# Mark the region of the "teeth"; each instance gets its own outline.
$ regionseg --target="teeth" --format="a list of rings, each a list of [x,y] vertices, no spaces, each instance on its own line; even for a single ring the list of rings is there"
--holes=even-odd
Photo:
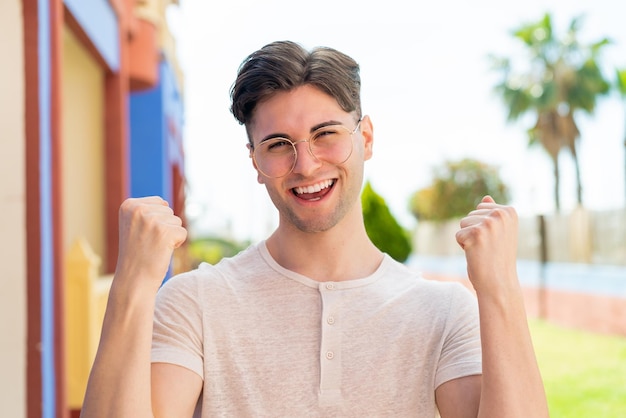
[[[304,187],[297,187],[294,189],[297,194],[312,193],[318,192],[323,189],[330,187],[333,183],[333,180],[326,180],[316,184]]]

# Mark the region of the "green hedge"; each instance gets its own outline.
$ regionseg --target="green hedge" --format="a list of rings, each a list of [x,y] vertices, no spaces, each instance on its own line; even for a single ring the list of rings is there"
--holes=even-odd
[[[365,185],[361,195],[365,227],[369,237],[376,246],[382,251],[388,254],[397,261],[402,262],[407,260],[412,250],[411,245],[410,234],[399,224],[391,213],[384,199],[374,191],[369,181]]]

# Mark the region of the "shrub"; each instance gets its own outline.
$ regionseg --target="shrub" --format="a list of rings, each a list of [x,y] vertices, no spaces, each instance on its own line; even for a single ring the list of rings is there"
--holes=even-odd
[[[206,262],[210,264],[215,264],[225,257],[233,256],[248,246],[250,244],[246,242],[242,243],[219,237],[202,237],[193,240],[189,245],[188,252],[192,259],[192,265],[195,267],[202,262]]]
[[[374,191],[369,181],[365,185],[361,197],[363,210],[364,222],[367,234],[374,244],[382,251],[388,254],[397,261],[402,262],[406,261],[412,251],[410,238],[408,233],[396,220],[391,213],[384,199]]]
[[[500,178],[497,168],[473,159],[463,159],[459,161],[448,161],[433,169],[433,181],[431,185],[414,193],[411,197],[409,205],[411,213],[419,220],[443,221],[462,217],[474,209],[485,195],[491,195],[497,203],[505,204],[509,203],[509,192],[507,187]]]

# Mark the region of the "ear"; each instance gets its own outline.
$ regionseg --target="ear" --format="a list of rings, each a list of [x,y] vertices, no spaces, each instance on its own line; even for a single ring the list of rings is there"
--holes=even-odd
[[[247,147],[249,151],[249,157],[252,162],[253,168],[256,170],[257,174],[257,182],[260,184],[264,184],[264,177],[260,172],[257,167],[255,161],[253,157],[253,152],[252,147],[250,143],[249,144],[248,142]]]
[[[369,116],[365,115],[362,119],[360,129],[361,134],[363,138],[364,160],[368,160],[372,157],[373,153],[373,142],[374,140],[373,125]]]

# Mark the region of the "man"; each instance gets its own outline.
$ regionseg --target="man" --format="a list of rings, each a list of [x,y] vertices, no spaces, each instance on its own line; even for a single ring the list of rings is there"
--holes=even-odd
[[[120,210],[120,254],[104,322],[100,346],[90,379],[83,410],[83,416],[147,417],[234,416],[293,417],[434,417],[437,409],[442,417],[542,417],[548,415],[544,392],[527,326],[522,297],[516,274],[517,215],[512,208],[498,205],[488,196],[462,222],[456,239],[466,252],[469,277],[476,291],[476,298],[461,286],[424,280],[380,251],[369,240],[364,227],[360,199],[365,161],[371,158],[374,137],[371,119],[361,114],[359,66],[351,58],[335,50],[322,47],[309,52],[293,42],[275,42],[250,55],[241,66],[231,93],[233,114],[247,129],[251,161],[279,213],[279,225],[270,237],[230,259],[173,278],[159,290],[173,250],[185,240],[186,232],[165,201],[157,197],[126,200]]]

